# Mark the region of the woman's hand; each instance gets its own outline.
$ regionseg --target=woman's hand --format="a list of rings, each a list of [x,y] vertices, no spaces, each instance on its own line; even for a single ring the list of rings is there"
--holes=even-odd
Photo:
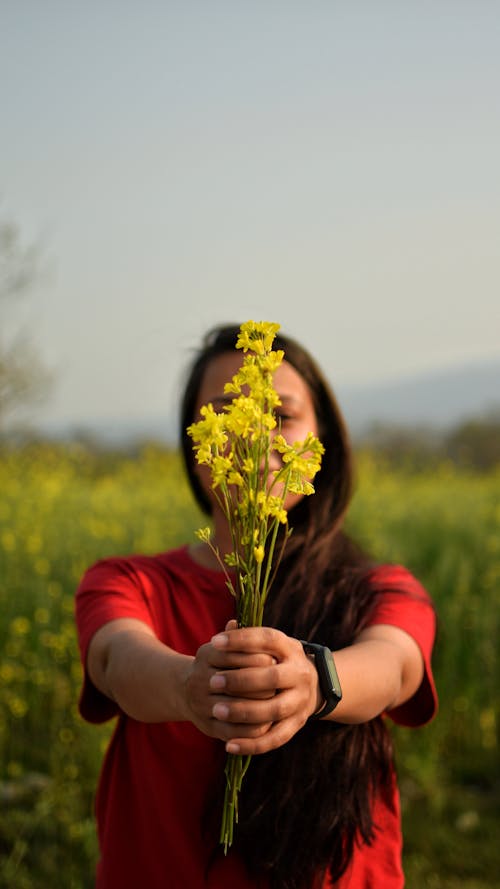
[[[201,648],[196,657],[199,666],[193,670],[191,692],[194,711],[205,727],[193,719],[201,730],[226,740],[226,751],[248,755],[266,752],[283,745],[303,726],[311,714],[319,708],[321,700],[316,669],[304,653],[301,643],[278,630],[266,627],[235,629],[231,623],[224,633],[214,636],[209,644]],[[207,676],[212,697],[203,693]]]
[[[241,735],[247,738],[257,738],[269,730],[271,723],[259,721],[240,725],[219,719],[214,716],[214,710],[217,705],[222,706],[228,701],[223,686],[219,688],[220,682],[214,681],[215,676],[240,669],[251,670],[269,667],[275,662],[272,656],[264,652],[225,651],[208,642],[199,648],[187,674],[185,682],[185,698],[187,710],[187,717],[202,733],[226,741]],[[270,696],[273,692],[256,692],[255,697],[259,699]],[[237,622],[233,620],[226,625],[226,630],[236,630]]]
[[[159,641],[150,627],[139,620],[124,618],[109,622],[97,631],[89,646],[87,667],[91,680],[98,689],[117,703],[125,713],[137,720],[147,722],[190,721],[205,734],[225,741],[228,751],[249,754],[265,752],[283,744],[299,730],[309,716],[319,706],[316,670],[304,654],[301,644],[277,630],[266,628],[237,629],[235,621],[228,622],[224,632],[200,647],[194,657],[177,653]]]

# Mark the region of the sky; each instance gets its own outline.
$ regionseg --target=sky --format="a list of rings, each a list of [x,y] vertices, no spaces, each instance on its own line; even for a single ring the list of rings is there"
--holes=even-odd
[[[0,0],[0,219],[14,221],[25,244],[39,243],[42,269],[24,303],[25,320],[42,357],[54,372],[55,388],[36,415],[45,423],[160,416],[175,412],[185,370],[204,332],[216,322],[254,320],[276,321],[314,353],[334,386],[361,386],[500,356],[500,5],[492,0],[312,2],[189,0],[85,0]]]

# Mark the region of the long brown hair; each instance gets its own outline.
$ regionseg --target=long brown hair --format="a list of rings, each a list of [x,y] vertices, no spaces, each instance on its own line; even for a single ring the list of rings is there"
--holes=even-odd
[[[327,868],[336,881],[348,867],[356,840],[370,844],[376,829],[372,818],[373,799],[392,779],[392,749],[390,737],[380,717],[363,724],[345,725],[328,721],[310,722],[283,747],[252,759],[251,769],[242,790],[236,843],[252,875],[267,877],[273,889],[310,889],[320,884]],[[367,580],[372,562],[341,528],[353,489],[352,450],[340,408],[320,368],[309,353],[292,338],[278,334],[273,347],[285,351],[285,358],[302,376],[310,390],[318,422],[318,435],[325,448],[321,471],[315,476],[315,496],[303,498],[290,512],[291,534],[266,607],[265,622],[297,638],[320,642],[334,650],[351,644],[367,621],[378,593]],[[205,370],[212,358],[234,349],[240,325],[216,327],[208,333],[191,367],[181,406],[181,445],[187,473],[196,500],[204,511],[210,514],[210,504],[195,474],[192,442],[185,429],[193,421],[198,393]]]

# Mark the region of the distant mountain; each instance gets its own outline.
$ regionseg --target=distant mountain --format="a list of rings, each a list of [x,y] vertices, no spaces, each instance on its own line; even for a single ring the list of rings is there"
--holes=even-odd
[[[469,417],[477,417],[494,410],[500,410],[500,360],[460,366],[366,386],[336,386],[336,394],[352,434],[357,437],[377,423],[404,426],[430,426],[443,431]],[[77,426],[63,423],[40,426],[42,433],[56,438],[79,437],[84,435],[106,444],[119,445],[146,439],[173,444],[177,442],[177,417],[165,415],[158,417],[137,417],[112,419],[104,421],[81,420]]]
[[[368,386],[337,387],[337,394],[349,426],[356,435],[376,423],[392,424],[404,426],[427,425],[443,430],[457,424],[466,418],[480,416],[495,410],[500,410],[500,359],[491,361],[424,373],[414,376],[379,383]]]

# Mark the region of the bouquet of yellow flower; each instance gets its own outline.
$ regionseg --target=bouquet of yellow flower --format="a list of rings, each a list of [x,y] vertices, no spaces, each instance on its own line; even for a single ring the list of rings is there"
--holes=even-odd
[[[249,321],[241,325],[235,348],[242,349],[245,354],[241,368],[225,386],[225,393],[233,395],[232,401],[218,414],[210,403],[201,408],[201,420],[188,427],[198,463],[209,466],[212,487],[230,528],[232,551],[222,557],[211,542],[209,528],[199,529],[197,536],[209,544],[226,574],[227,587],[235,597],[238,627],[261,626],[266,600],[290,531],[284,503],[288,492],[310,495],[315,491],[311,481],[319,469],[324,448],[312,432],[301,442],[288,443],[280,432],[275,412],[281,401],[273,386],[273,375],[285,357],[283,350],[273,351],[272,346],[280,324]],[[252,756],[228,754],[225,771],[226,786],[220,839],[226,853],[233,840],[234,824],[238,819],[238,795]],[[281,468],[269,474],[270,456],[273,450],[281,454]],[[284,525],[283,547],[275,554],[279,525]]]

